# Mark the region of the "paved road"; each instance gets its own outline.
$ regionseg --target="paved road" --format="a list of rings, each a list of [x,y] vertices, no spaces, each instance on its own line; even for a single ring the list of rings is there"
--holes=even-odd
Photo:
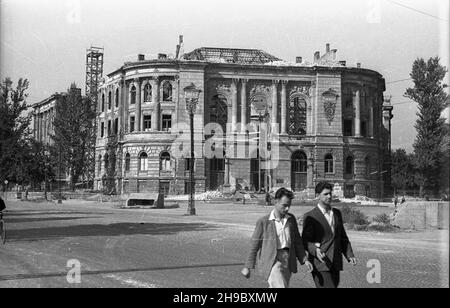
[[[248,281],[239,274],[248,249],[247,245],[257,218],[270,211],[270,208],[251,205],[225,205],[197,204],[197,216],[183,216],[187,208],[147,210],[128,210],[115,208],[113,204],[69,201],[64,204],[10,202],[6,218],[8,233],[8,244],[0,247],[0,287],[145,287],[252,288],[266,287],[266,282],[254,274]],[[449,274],[448,231],[383,234],[360,232],[348,232],[360,264],[355,267],[345,266],[341,287],[449,287]],[[69,284],[67,280],[67,261],[77,259],[81,266],[81,284]],[[366,277],[369,271],[367,262],[373,259],[379,260],[381,268],[381,283],[369,283]],[[310,276],[303,267],[292,279],[291,287],[314,287]],[[310,208],[296,207],[290,210],[299,217]]]

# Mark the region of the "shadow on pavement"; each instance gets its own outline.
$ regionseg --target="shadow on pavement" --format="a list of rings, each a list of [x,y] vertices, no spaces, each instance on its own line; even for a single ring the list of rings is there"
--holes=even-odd
[[[71,210],[63,211],[32,211],[26,210],[22,211],[12,210],[8,210],[5,212],[5,218],[9,216],[27,216],[48,215],[96,215],[96,212],[87,212],[69,211]],[[103,212],[102,210],[101,215],[106,214],[104,215],[111,214],[115,214],[111,212]]]
[[[153,271],[168,270],[189,269],[204,268],[215,267],[213,268],[221,267],[238,266],[242,266],[245,264],[236,262],[237,263],[219,264],[205,264],[191,265],[169,266],[142,268],[123,269],[111,270],[84,271],[81,272],[81,275],[93,275],[112,274],[121,273],[144,272]],[[55,272],[53,273],[27,274],[4,275],[0,275],[0,281],[16,280],[31,279],[36,279],[58,277],[67,277],[67,272]]]
[[[5,222],[8,224],[9,223],[13,224],[16,223],[24,223],[35,222],[56,221],[63,221],[74,220],[85,219],[102,218],[99,216],[85,216],[83,217],[46,217],[42,218],[36,217],[23,218],[25,217],[11,218],[5,218]],[[10,231],[13,232],[15,231]]]
[[[12,230],[8,231],[8,242],[36,241],[41,240],[50,240],[74,237],[107,236],[105,237],[131,235],[168,235],[175,234],[179,232],[202,231],[215,230],[217,228],[210,224],[198,223],[147,223],[143,224],[135,223],[114,223],[116,224],[102,225],[97,224],[93,225],[82,225],[59,227],[50,227]]]

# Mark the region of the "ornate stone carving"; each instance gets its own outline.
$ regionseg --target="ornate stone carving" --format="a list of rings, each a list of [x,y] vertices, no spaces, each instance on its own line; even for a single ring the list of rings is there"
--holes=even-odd
[[[338,95],[336,91],[330,88],[330,89],[323,93],[322,96],[324,104],[324,107],[325,115],[330,126],[333,121],[335,116]]]
[[[224,94],[226,93],[227,94],[231,92],[231,88],[229,83],[228,82],[216,80],[216,81],[211,82],[211,89],[217,93]]]
[[[251,90],[250,91],[251,112],[251,116],[255,116],[259,114],[260,113],[265,113],[267,110],[269,105],[271,90],[271,86],[269,86],[261,84],[256,84],[258,85],[253,86]]]
[[[307,85],[303,85],[305,86],[295,86],[291,88],[289,96],[291,97],[296,94],[298,94],[300,93],[305,95],[309,97],[311,97],[311,86]]]
[[[256,94],[270,95],[271,90],[268,86],[260,84],[256,84],[250,91],[250,96],[254,96]]]

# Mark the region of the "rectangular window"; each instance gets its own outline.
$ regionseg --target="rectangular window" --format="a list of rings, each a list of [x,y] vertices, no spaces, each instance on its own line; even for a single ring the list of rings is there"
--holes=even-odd
[[[130,132],[134,132],[135,130],[135,116],[131,116],[130,119]]]
[[[144,130],[146,131],[151,129],[151,115],[144,115]]]
[[[344,136],[352,136],[353,134],[353,121],[351,120],[344,120]]]
[[[103,139],[104,136],[104,131],[105,127],[104,122],[101,122],[101,127],[100,134]]]
[[[114,134],[117,135],[118,133],[119,126],[118,123],[118,119],[117,117],[114,121]]]
[[[367,128],[366,121],[362,121],[361,124],[361,136],[366,137],[367,135]]]
[[[171,127],[172,119],[172,115],[162,115],[162,131],[170,131]]]
[[[108,123],[108,131],[107,132],[109,137],[111,134],[111,120],[109,120]]]
[[[346,184],[344,187],[344,197],[347,198],[351,198],[355,197],[354,185],[350,185]]]
[[[191,158],[186,158],[185,161],[185,170],[188,171],[190,170],[191,162]],[[194,163],[194,167],[195,169],[195,165]]]
[[[164,197],[167,197],[169,195],[170,187],[170,182],[165,181],[161,181],[159,184],[159,193],[164,195]]]

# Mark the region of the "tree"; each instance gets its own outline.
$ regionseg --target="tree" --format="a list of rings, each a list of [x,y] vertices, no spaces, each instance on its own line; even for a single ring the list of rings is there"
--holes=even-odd
[[[0,84],[0,182],[2,183],[6,180],[21,184],[28,179],[28,171],[25,167],[26,157],[31,134],[29,127],[31,119],[30,115],[24,115],[28,108],[26,103],[27,91],[29,84],[27,79],[19,79],[15,88],[13,87],[13,83],[10,78],[5,78]]]
[[[51,181],[55,178],[56,162],[51,159],[51,155],[50,148],[42,143],[35,140],[32,140],[28,146],[28,150],[26,155],[27,159],[26,158],[25,166],[28,172],[28,177],[29,183],[34,184],[39,184],[44,182],[45,187],[46,192],[47,190],[49,181]]]
[[[440,65],[438,57],[433,57],[426,62],[422,58],[415,60],[410,75],[414,83],[414,87],[406,89],[405,97],[409,98],[418,104],[417,120],[415,126],[417,133],[415,141],[413,145],[415,157],[414,164],[417,169],[418,174],[416,179],[420,187],[420,196],[423,197],[426,189],[430,189],[436,194],[438,190],[438,177],[441,165],[442,147],[445,120],[441,115],[445,107],[445,102],[448,97],[444,90],[447,86],[442,81],[447,71],[446,68]]]
[[[408,171],[409,166],[408,155],[404,149],[398,149],[394,152],[393,150],[391,153],[391,182],[394,189],[394,194],[397,194],[398,190],[402,189],[404,190],[407,185],[408,181]]]
[[[77,88],[75,84],[72,84],[66,95],[62,95],[56,106],[56,114],[54,122],[55,131],[54,142],[54,153],[59,153],[60,149],[64,169],[70,174],[70,185],[72,190],[75,190],[75,185],[82,175],[88,162],[88,157],[87,153],[89,150],[88,143],[92,133],[92,125],[95,118],[95,113],[92,109],[91,102],[89,98],[81,96],[81,90]]]

